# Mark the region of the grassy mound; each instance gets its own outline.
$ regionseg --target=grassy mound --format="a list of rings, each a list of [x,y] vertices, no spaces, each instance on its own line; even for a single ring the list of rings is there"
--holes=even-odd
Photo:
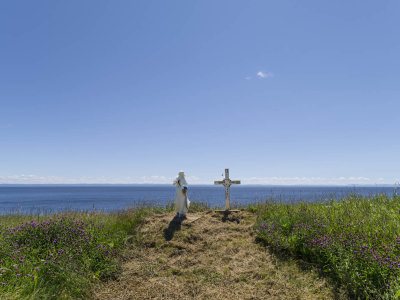
[[[122,271],[117,280],[98,281],[94,288],[94,299],[205,299],[229,299],[233,300],[254,299],[347,299],[340,296],[324,278],[319,278],[317,272],[305,271],[290,259],[282,260],[278,259],[260,244],[256,243],[253,228],[257,219],[257,215],[245,209],[229,214],[201,209],[197,212],[190,212],[185,220],[179,221],[175,218],[175,212],[154,214],[146,218],[144,224],[139,229],[140,233],[136,243],[127,247],[124,253],[127,258],[122,267]]]

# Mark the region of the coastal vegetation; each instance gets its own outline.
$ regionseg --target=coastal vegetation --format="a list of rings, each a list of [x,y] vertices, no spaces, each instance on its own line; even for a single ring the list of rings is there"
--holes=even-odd
[[[276,253],[283,254],[299,259],[314,265],[324,274],[335,280],[339,284],[344,287],[352,298],[367,299],[396,299],[400,297],[400,196],[377,195],[370,198],[352,195],[340,201],[313,203],[283,204],[270,202],[263,203],[254,209],[259,211],[260,217],[256,230],[258,239]]]
[[[118,273],[121,265],[120,251],[125,245],[128,237],[134,237],[137,228],[149,212],[158,209],[142,207],[123,211],[113,214],[107,214],[99,212],[72,212],[61,214],[29,216],[25,215],[8,215],[0,217],[0,299],[81,299],[89,297],[91,293],[91,283],[96,280],[102,280],[115,277]]]
[[[190,298],[192,292],[198,292],[206,298],[229,294],[232,299],[240,298],[247,293],[257,299],[264,295],[271,297],[310,299],[344,298],[365,299],[392,299],[400,297],[400,196],[377,195],[370,197],[351,195],[339,201],[284,203],[268,201],[249,206],[229,215],[216,212],[203,203],[193,203],[188,218],[177,227],[173,220],[173,204],[165,207],[142,206],[124,210],[117,213],[89,212],[74,212],[46,215],[0,215],[0,299],[98,299],[111,298],[123,292],[130,298],[149,293],[150,298],[159,293],[172,297],[181,295]]]

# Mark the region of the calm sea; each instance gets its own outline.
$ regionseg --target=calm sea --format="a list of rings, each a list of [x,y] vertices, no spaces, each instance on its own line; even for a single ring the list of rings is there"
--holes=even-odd
[[[100,210],[108,212],[122,209],[146,202],[150,204],[165,205],[174,199],[174,187],[170,185],[0,185],[0,214],[11,213],[45,213],[68,210]],[[231,187],[231,200],[232,204],[244,205],[260,201],[271,200],[285,202],[312,201],[338,199],[352,193],[368,196],[381,193],[392,195],[394,191],[393,187],[376,186],[372,187],[328,186],[249,186],[243,185]],[[189,198],[193,201],[206,202],[212,207],[217,206],[224,207],[224,188],[220,186],[192,185],[189,189]]]

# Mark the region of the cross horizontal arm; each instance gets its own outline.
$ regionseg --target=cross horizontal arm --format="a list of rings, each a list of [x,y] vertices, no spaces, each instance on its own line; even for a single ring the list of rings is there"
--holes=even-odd
[[[240,180],[233,180],[229,183],[234,184],[240,184],[241,183]]]
[[[214,181],[214,185],[222,185],[226,182],[223,181]]]

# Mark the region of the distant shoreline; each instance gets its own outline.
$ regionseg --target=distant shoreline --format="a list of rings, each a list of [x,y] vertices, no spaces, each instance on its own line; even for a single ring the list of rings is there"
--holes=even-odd
[[[145,183],[144,184],[138,183],[133,183],[125,184],[119,183],[115,184],[113,183],[82,183],[78,184],[62,183],[12,183],[14,184],[6,183],[0,183],[0,187],[8,186],[12,187],[17,186],[172,186],[172,184],[167,184]],[[308,184],[295,184],[291,185],[285,184],[248,184],[234,185],[230,188],[251,187],[287,187],[391,187],[400,186],[395,183],[392,184],[358,184],[336,185],[333,184],[329,185],[324,185],[314,184],[316,185]],[[190,184],[190,186],[216,186],[213,184]]]

